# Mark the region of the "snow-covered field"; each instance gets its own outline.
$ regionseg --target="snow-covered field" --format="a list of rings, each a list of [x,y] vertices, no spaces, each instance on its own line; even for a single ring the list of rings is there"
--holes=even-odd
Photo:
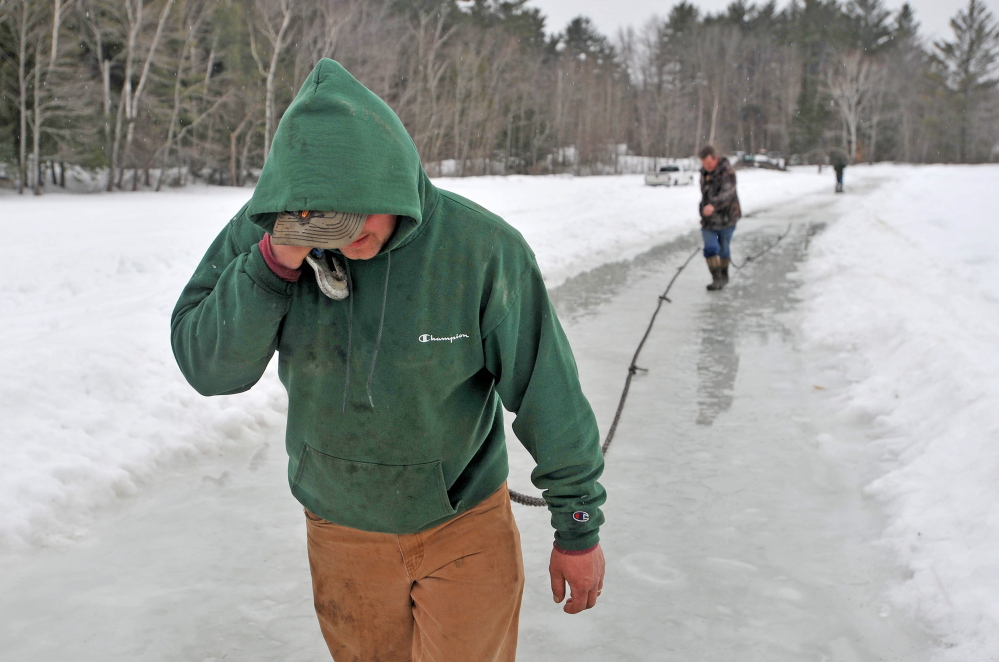
[[[890,521],[883,540],[913,576],[893,592],[898,605],[916,612],[948,645],[940,660],[992,660],[999,643],[999,482],[999,407],[999,283],[999,235],[982,197],[999,182],[999,167],[862,167],[847,169],[847,194],[835,201],[839,220],[817,236],[805,271],[805,349],[831,400],[845,417],[865,424],[882,458],[870,467],[868,493],[881,499]],[[73,545],[107,506],[140,491],[176,467],[273,434],[284,424],[285,396],[273,372],[246,395],[200,398],[182,379],[169,348],[169,315],[178,294],[213,237],[249,196],[248,189],[190,188],[158,193],[24,196],[0,191],[0,225],[6,239],[0,253],[0,409],[5,422],[0,437],[0,550],[22,555],[42,546]],[[639,176],[447,179],[436,182],[496,211],[525,234],[551,286],[604,262],[625,259],[696,228],[696,188],[644,188]],[[740,196],[750,229],[753,213],[832,186],[832,174],[808,168],[790,172],[740,172]]]

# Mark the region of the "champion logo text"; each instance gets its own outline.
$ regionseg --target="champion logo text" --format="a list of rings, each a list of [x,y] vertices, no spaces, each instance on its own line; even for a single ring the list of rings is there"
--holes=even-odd
[[[470,337],[466,334],[462,334],[460,333],[455,335],[446,337],[437,337],[430,334],[421,334],[418,339],[421,343],[446,341],[452,343],[456,340]]]

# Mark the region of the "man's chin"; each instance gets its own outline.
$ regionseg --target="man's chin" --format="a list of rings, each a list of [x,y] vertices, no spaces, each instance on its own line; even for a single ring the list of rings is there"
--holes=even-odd
[[[363,260],[370,259],[376,256],[380,247],[374,247],[367,245],[357,247],[349,246],[340,249],[342,254],[347,258],[353,260]]]

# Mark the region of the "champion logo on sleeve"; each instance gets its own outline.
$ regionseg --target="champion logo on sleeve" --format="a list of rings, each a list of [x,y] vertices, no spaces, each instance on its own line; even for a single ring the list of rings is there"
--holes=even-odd
[[[578,522],[585,523],[590,519],[590,515],[584,511],[577,511],[572,514],[573,519]]]

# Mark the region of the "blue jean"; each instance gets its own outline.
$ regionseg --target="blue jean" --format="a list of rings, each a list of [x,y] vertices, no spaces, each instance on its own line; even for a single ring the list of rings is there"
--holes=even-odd
[[[717,256],[724,258],[730,258],[730,246],[732,237],[735,230],[735,225],[733,227],[717,230],[702,229],[702,234],[704,245],[703,253],[705,258]]]

